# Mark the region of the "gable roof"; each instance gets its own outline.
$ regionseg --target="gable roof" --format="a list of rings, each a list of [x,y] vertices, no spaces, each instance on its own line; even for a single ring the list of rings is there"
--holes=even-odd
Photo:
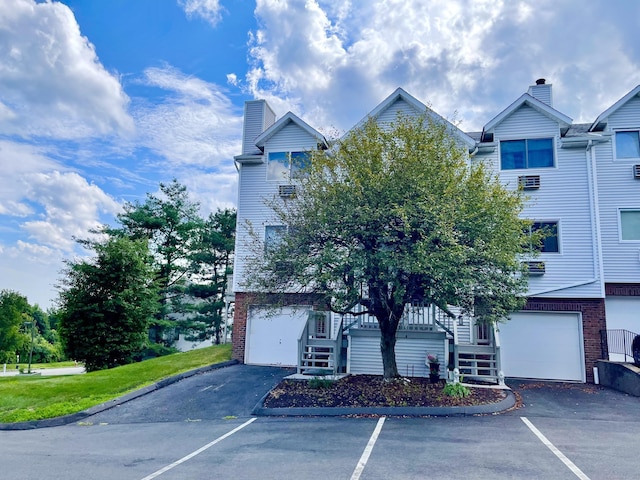
[[[635,96],[640,94],[640,84],[632,90],[601,114],[597,118],[590,126],[589,131],[602,130],[607,122],[609,116],[610,116],[614,113],[629,101]]]
[[[539,100],[527,93],[524,93],[504,110],[486,124],[483,131],[488,131],[494,128],[511,115],[521,107],[527,105],[554,121],[558,122],[562,127],[567,128],[572,124],[572,119]]]
[[[469,148],[474,148],[477,142],[464,132],[443,117],[436,113],[403,89],[399,87],[350,130],[358,129],[370,118],[377,118],[390,108],[397,100],[403,100],[415,109],[418,113],[426,112],[429,117],[434,121],[446,124],[451,133],[462,140]]]
[[[288,113],[278,120],[255,139],[255,145],[263,151],[266,142],[285,127],[291,123],[295,124],[311,136],[315,138],[319,144],[324,148],[328,148],[328,143],[324,136],[290,111]]]

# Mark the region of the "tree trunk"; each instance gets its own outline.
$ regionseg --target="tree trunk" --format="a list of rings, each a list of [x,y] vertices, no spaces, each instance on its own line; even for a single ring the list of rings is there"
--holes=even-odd
[[[381,337],[380,344],[383,367],[383,376],[384,380],[390,380],[400,376],[398,372],[395,353],[396,335],[396,329],[387,328],[383,328],[381,323],[380,326]]]

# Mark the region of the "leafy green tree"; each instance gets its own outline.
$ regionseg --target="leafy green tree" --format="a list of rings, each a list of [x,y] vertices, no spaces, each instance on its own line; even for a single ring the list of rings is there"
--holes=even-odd
[[[22,346],[25,340],[25,336],[19,331],[25,321],[31,321],[29,314],[31,307],[28,302],[27,298],[17,292],[9,290],[2,290],[0,293],[0,363],[4,363],[14,361],[16,353]]]
[[[121,228],[104,230],[110,235],[123,236],[133,239],[146,239],[153,257],[159,292],[158,300],[161,306],[152,325],[152,336],[156,342],[162,343],[166,329],[175,327],[175,323],[168,316],[172,311],[172,303],[179,302],[190,274],[192,265],[190,258],[194,244],[202,225],[202,220],[198,213],[199,204],[190,200],[186,187],[174,179],[170,184],[160,183],[160,195],[148,194],[144,203],[137,202],[125,204],[124,213],[117,215]]]
[[[34,321],[34,325],[26,325],[22,332],[24,339],[18,352],[22,360],[27,359],[31,354],[33,363],[45,363],[59,361],[64,359],[64,353],[59,336],[55,329],[51,329],[49,312],[44,312],[37,304],[29,307],[27,316]],[[31,336],[32,332],[34,335],[33,346]]]
[[[214,336],[216,343],[220,343],[222,332],[222,322],[226,315],[224,298],[228,275],[232,273],[233,254],[235,242],[236,214],[234,210],[224,209],[209,215],[208,219],[201,225],[194,243],[191,258],[194,274],[193,279],[187,286],[185,290],[187,298],[196,300],[187,307],[186,319],[181,322],[182,330],[188,333],[187,340],[203,340]]]
[[[59,331],[68,357],[84,362],[87,371],[109,368],[131,362],[135,353],[143,349],[150,321],[158,306],[154,275],[146,239],[132,240],[125,237],[113,237],[102,243],[93,244],[96,255],[93,260],[68,261],[62,290],[60,294]]]
[[[525,230],[529,223],[519,218],[524,200],[522,192],[506,190],[482,163],[472,161],[446,125],[426,117],[410,118],[399,117],[395,122],[380,126],[372,119],[338,141],[330,152],[310,152],[311,162],[295,198],[283,202],[276,198],[271,203],[279,223],[288,226],[288,233],[272,248],[264,249],[259,241],[248,267],[247,284],[252,290],[275,293],[300,292],[317,294],[336,312],[350,312],[358,304],[377,319],[381,335],[381,353],[385,380],[399,376],[395,358],[396,332],[406,304],[415,300],[436,305],[447,312],[450,304],[471,312],[476,304],[482,304],[482,322],[496,322],[523,305],[527,278],[517,257],[527,243]]]

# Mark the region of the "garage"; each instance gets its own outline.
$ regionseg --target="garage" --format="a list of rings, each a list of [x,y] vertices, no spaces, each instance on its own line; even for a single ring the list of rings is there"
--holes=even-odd
[[[510,321],[500,325],[500,336],[502,368],[506,377],[512,377],[557,380],[585,381],[582,325],[580,313],[561,313],[521,312],[512,315]]]
[[[245,352],[245,363],[257,365],[270,365],[297,366],[297,358],[298,338],[306,322],[310,306],[284,307],[276,311],[262,307],[253,306],[249,308],[247,319],[247,340]]]
[[[627,330],[640,335],[640,297],[634,296],[607,296],[605,300],[607,330],[620,329]]]

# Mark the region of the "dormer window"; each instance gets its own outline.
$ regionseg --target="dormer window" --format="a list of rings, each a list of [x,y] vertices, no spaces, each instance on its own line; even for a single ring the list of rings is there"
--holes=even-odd
[[[616,158],[621,159],[635,159],[640,158],[640,131],[618,131],[615,133],[616,147]]]
[[[538,139],[508,140],[500,142],[501,168],[503,170],[545,168],[554,167],[554,145],[553,138],[540,138]]]
[[[282,181],[289,181],[303,176],[305,171],[310,166],[310,158],[308,152],[297,152],[268,152],[267,175],[267,180]]]

